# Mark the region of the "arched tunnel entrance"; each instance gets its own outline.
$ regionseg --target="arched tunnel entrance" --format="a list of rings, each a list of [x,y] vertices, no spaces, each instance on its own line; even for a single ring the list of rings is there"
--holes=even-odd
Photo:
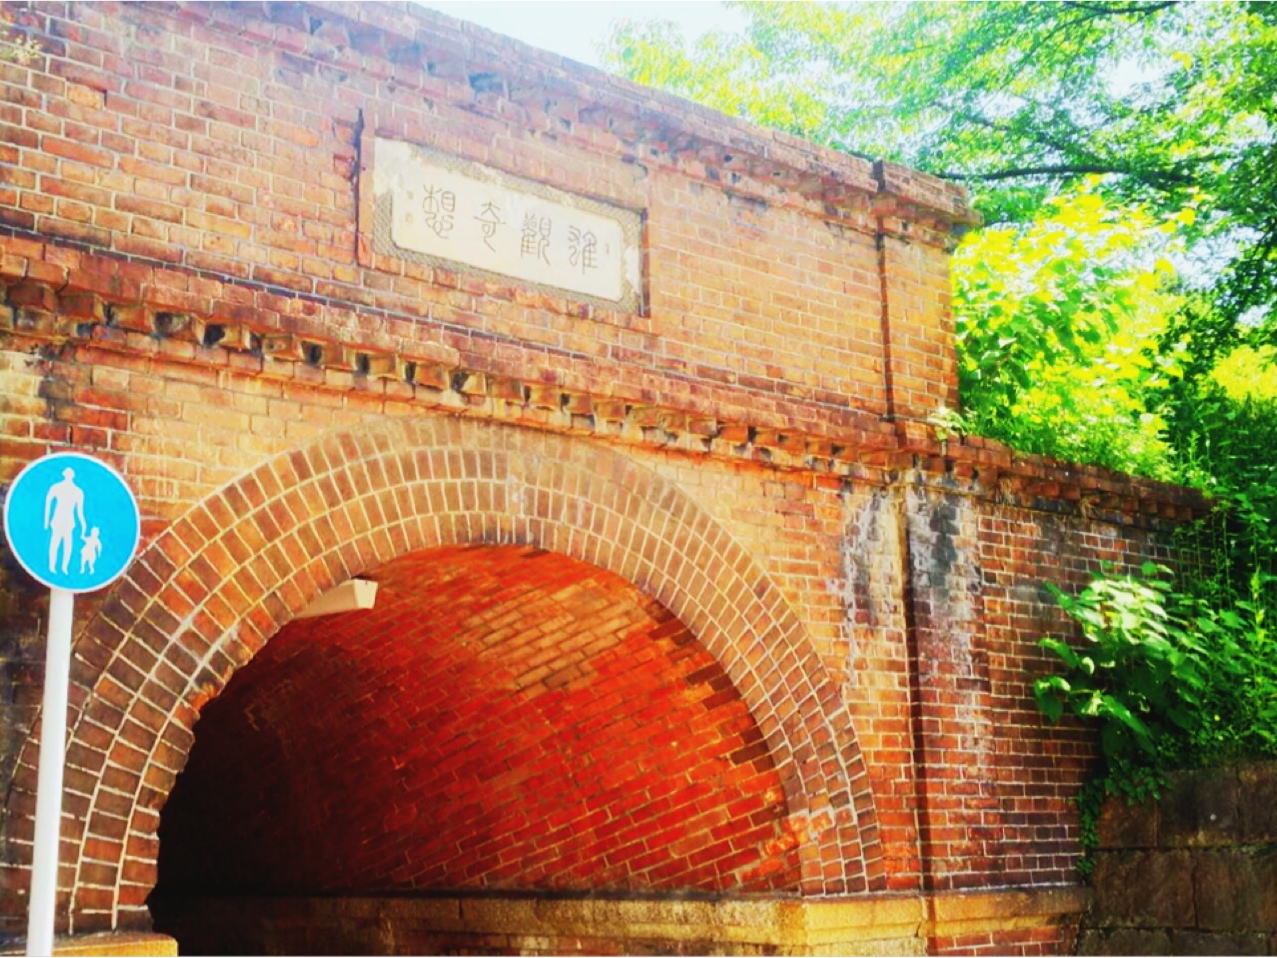
[[[797,893],[801,869],[781,783],[758,727],[720,665],[672,613],[616,574],[563,555],[522,545],[431,548],[394,559],[367,576],[380,583],[375,609],[294,621],[282,629],[203,711],[188,762],[161,813],[158,883],[150,901],[157,930],[176,936],[182,953],[444,952],[464,945],[417,923],[412,930],[362,926],[342,904],[345,898],[518,895],[686,897]],[[300,898],[326,900],[342,919],[300,926],[282,919],[281,902]]]

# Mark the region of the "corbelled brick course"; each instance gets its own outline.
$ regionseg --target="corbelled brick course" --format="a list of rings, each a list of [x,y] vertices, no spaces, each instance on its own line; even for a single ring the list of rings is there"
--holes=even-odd
[[[973,220],[958,189],[918,173],[825,150],[624,82],[404,3],[39,3],[5,6],[45,49],[32,64],[0,64],[0,482],[48,450],[82,448],[114,464],[139,493],[144,550],[116,587],[78,601],[59,913],[65,931],[145,929],[161,846],[161,814],[189,755],[192,783],[255,760],[227,744],[277,686],[300,706],[338,678],[341,655],[365,678],[406,667],[373,630],[289,621],[322,592],[357,574],[382,575],[401,592],[381,621],[419,652],[411,683],[436,708],[441,674],[471,675],[468,707],[490,717],[567,698],[534,741],[474,719],[463,732],[485,748],[502,747],[512,783],[576,756],[611,756],[625,788],[586,807],[589,821],[634,822],[644,853],[597,845],[562,856],[552,838],[572,820],[549,792],[491,809],[492,835],[450,858],[429,834],[397,844],[407,805],[379,804],[350,733],[364,722],[428,744],[435,712],[399,724],[341,699],[278,730],[292,759],[271,768],[285,787],[317,738],[344,742],[327,791],[292,802],[298,825],[358,807],[333,870],[292,855],[326,894],[509,887],[728,896],[763,891],[823,901],[896,893],[933,916],[891,947],[1035,953],[1067,947],[1074,899],[1017,911],[1021,888],[1072,882],[1077,821],[1068,801],[1093,752],[1077,727],[1044,728],[1030,701],[1040,634],[1066,627],[1041,583],[1078,584],[1102,562],[1166,561],[1169,524],[1202,508],[1183,490],[1011,452],[978,436],[940,442],[925,419],[957,401],[946,261],[955,233]],[[373,237],[376,138],[397,138],[642,214],[642,299],[631,311],[386,252]],[[6,559],[0,574],[0,634],[5,685],[0,770],[6,789],[0,919],[10,935],[25,925],[44,615],[42,594]],[[245,841],[263,807],[245,794],[209,794],[222,807],[222,875],[285,860],[287,846]],[[523,602],[523,625],[467,659],[465,609],[501,609],[504,578]],[[450,787],[420,779],[438,820],[464,818],[483,749]],[[590,717],[613,712],[644,736],[584,743]],[[992,887],[977,918],[940,921],[941,903]],[[579,585],[598,607],[554,613]],[[280,679],[285,661],[310,669],[314,687]],[[684,776],[696,799],[664,810]],[[518,848],[526,869],[512,874],[498,849]],[[179,795],[173,799],[174,822],[202,807]],[[522,659],[538,641],[555,647],[543,663]],[[445,571],[474,573],[465,591]]]

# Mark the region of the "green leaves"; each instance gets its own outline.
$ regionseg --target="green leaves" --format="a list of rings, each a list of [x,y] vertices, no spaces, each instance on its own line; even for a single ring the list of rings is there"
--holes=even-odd
[[[845,150],[894,160],[968,183],[986,220],[997,225],[1032,221],[1049,201],[1095,177],[1106,202],[1174,217],[1199,286],[1209,286],[1220,320],[1230,324],[1249,311],[1268,316],[1277,300],[1277,53],[1277,6],[1245,3],[1079,2],[852,4],[737,3],[750,22],[743,35],[713,35],[691,52],[670,28],[621,26],[610,41],[609,64],[633,79],[665,87],[723,110]]]
[[[1065,670],[1039,677],[1033,685],[1036,704],[1049,721],[1057,721],[1066,711],[1099,724],[1106,774],[1111,778],[1113,769],[1161,771],[1182,765],[1211,764],[1222,760],[1272,755],[1277,742],[1277,645],[1265,627],[1265,608],[1254,602],[1241,602],[1230,608],[1216,608],[1174,587],[1165,568],[1146,562],[1139,576],[1099,575],[1074,598],[1051,586],[1059,605],[1080,627],[1082,647],[1055,636],[1040,640],[1040,646],[1058,659]]]
[[[775,4],[764,10],[748,8],[751,24],[747,38],[708,34],[690,50],[677,25],[666,21],[618,23],[602,54],[605,64],[633,81],[659,87],[754,122],[836,147],[841,143],[839,115],[831,108],[831,97],[851,86],[848,80],[828,76],[813,84],[811,61],[821,49],[837,45],[845,27],[843,14],[835,8],[810,9],[805,5]]]
[[[1148,413],[1146,397],[1177,373],[1177,346],[1161,347],[1167,315],[1177,309],[1182,299],[1169,285],[1174,273],[1165,257],[1176,248],[1162,221],[1139,209],[1110,205],[1089,183],[1048,203],[1037,221],[1017,226],[990,227],[966,236],[953,260],[954,300],[961,391],[971,429],[1024,451],[1103,464],[1125,471],[1165,476],[1169,469],[1167,450],[1160,438],[1161,418]]]
[[[1073,690],[1071,685],[1065,677],[1057,675],[1039,678],[1034,684],[1034,694],[1038,707],[1050,721],[1055,722],[1062,716],[1066,704],[1069,700]]]

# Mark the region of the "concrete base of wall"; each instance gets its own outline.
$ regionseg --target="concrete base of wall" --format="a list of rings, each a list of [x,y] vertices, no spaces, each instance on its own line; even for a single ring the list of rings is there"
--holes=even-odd
[[[752,899],[727,901],[502,897],[245,897],[169,899],[153,905],[157,928],[178,938],[183,954],[571,954],[910,955],[995,948],[1002,953],[1064,953],[1070,950],[1077,921],[1089,901],[1086,890],[1074,886],[1027,890],[991,890],[923,896],[891,895],[808,901]]]
[[[54,956],[143,956],[147,958],[178,955],[178,943],[174,938],[161,934],[127,932],[123,933],[109,933],[56,938],[54,945]],[[25,955],[25,947],[6,947],[0,950],[0,956]]]

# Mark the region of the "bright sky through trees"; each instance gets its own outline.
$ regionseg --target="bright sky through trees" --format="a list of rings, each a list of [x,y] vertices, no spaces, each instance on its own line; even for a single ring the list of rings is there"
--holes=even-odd
[[[742,29],[745,21],[740,13],[712,0],[595,0],[525,0],[430,0],[422,5],[575,60],[595,66],[601,63],[599,48],[612,34],[612,24],[621,21],[669,20],[679,24],[685,37],[695,38],[709,31],[732,31]]]

